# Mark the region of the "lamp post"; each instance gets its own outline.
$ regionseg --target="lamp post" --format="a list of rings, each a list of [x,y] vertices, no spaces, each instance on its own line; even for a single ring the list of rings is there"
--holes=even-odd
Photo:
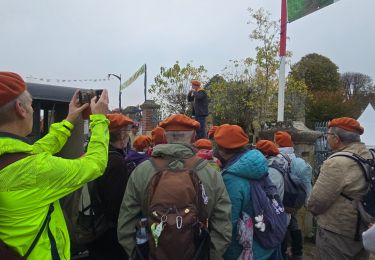
[[[122,83],[121,80],[121,73],[120,75],[112,74],[108,74],[108,78],[109,80],[110,76],[114,76],[115,77],[120,81],[119,90],[119,109],[120,113],[122,113],[121,110],[122,112],[121,107],[121,93],[122,95],[121,88]]]

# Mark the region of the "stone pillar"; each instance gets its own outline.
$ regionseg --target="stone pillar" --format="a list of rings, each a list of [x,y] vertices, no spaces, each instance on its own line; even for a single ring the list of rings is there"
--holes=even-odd
[[[315,162],[314,158],[315,154],[315,142],[318,137],[321,136],[321,132],[311,130],[304,125],[303,122],[295,121],[291,123],[284,122],[282,123],[277,123],[277,125],[266,130],[261,131],[260,136],[261,139],[265,139],[273,141],[274,137],[274,133],[277,131],[284,131],[288,132],[291,136],[294,144],[295,153],[299,156],[306,160],[313,168],[313,172],[314,174]],[[297,216],[299,225],[304,237],[311,237],[313,234],[313,218],[311,213],[302,208],[298,212]]]
[[[142,110],[142,118],[141,122],[142,126],[142,134],[150,134],[153,128],[157,126],[159,119],[158,114],[158,110],[160,107],[160,105],[157,105],[154,100],[147,100],[140,106]]]

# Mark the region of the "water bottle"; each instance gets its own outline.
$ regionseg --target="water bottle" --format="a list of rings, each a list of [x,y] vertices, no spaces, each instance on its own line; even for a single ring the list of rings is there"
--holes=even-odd
[[[147,218],[143,218],[140,220],[139,227],[136,233],[136,241],[137,245],[140,245],[146,243],[148,240],[148,235],[146,230],[147,224]]]

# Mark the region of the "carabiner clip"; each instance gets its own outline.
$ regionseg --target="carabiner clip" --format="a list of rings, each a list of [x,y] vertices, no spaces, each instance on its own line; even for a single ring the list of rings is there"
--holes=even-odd
[[[176,225],[177,229],[181,229],[183,222],[183,220],[181,216],[177,216],[176,219]]]

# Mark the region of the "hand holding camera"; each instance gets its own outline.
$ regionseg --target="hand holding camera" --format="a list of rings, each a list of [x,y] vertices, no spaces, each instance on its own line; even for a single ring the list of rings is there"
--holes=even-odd
[[[84,104],[82,105],[79,101],[79,94],[80,90],[76,90],[69,104],[69,110],[68,115],[66,119],[67,120],[73,124],[75,124],[77,120],[82,112],[83,111],[89,107],[89,104]]]
[[[69,111],[68,115],[66,119],[74,125],[81,114],[84,119],[88,119],[90,114],[107,114],[109,110],[108,107],[108,94],[107,90],[76,90],[73,96],[69,105]]]
[[[108,106],[109,102],[108,95],[108,91],[105,89],[104,88],[101,92],[100,97],[97,96],[97,95],[92,98],[91,101],[90,106],[92,114],[103,114],[105,115],[109,113],[109,109]]]

